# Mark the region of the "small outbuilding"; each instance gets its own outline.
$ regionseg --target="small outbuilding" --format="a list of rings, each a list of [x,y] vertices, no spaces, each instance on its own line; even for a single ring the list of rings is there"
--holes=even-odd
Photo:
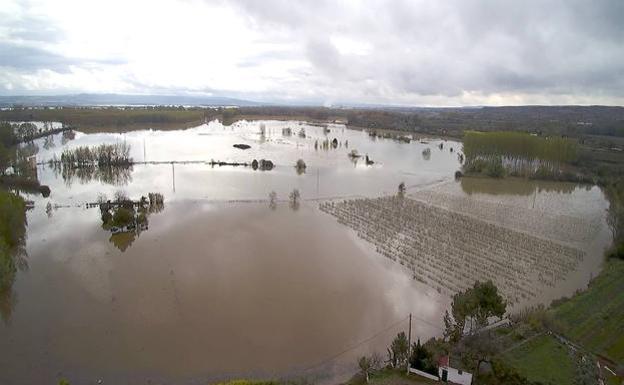
[[[450,362],[449,356],[441,356],[438,361],[438,372],[439,377],[442,382],[446,382],[454,384],[465,385],[471,385],[472,381],[472,374],[462,370],[451,367]]]

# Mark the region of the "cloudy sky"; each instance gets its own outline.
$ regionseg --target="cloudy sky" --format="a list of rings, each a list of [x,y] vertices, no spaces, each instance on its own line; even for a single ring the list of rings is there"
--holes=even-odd
[[[0,0],[0,95],[85,93],[188,94],[228,96],[267,101],[331,104],[346,103],[378,103],[408,105],[595,104],[624,105],[624,0],[512,1],[444,1],[232,0]]]

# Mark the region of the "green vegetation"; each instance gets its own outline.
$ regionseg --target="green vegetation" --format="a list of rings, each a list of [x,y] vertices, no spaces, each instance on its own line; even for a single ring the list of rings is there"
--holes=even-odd
[[[13,127],[10,123],[6,122],[0,122],[0,175],[4,175],[7,167],[9,167],[13,160],[14,159],[15,151],[13,147],[17,142],[17,138],[14,131]]]
[[[0,190],[0,315],[6,323],[9,319],[13,309],[14,296],[12,288],[18,268],[25,268],[25,261],[22,256],[23,252],[22,248],[25,240],[26,225],[25,204],[24,200],[20,197],[14,194]]]
[[[118,190],[114,202],[108,201],[105,195],[99,195],[98,200],[103,226],[107,229],[114,227],[128,227],[129,229],[138,231],[143,227],[147,226],[147,218],[149,214],[162,211],[164,207],[164,199],[162,194],[158,193],[149,193],[147,197],[142,197],[138,202],[134,202],[126,196],[124,192]]]
[[[497,288],[492,281],[482,282],[477,281],[472,288],[470,288],[463,292],[457,293],[453,296],[451,315],[447,310],[444,317],[445,329],[445,335],[453,342],[459,341],[464,335],[467,322],[469,322],[469,334],[487,325],[488,318],[493,317],[502,317],[506,311],[506,304],[502,297],[498,292]]]
[[[531,381],[540,382],[544,384],[573,384],[575,373],[575,360],[571,357],[567,347],[557,341],[555,337],[547,335],[541,335],[511,350],[504,355],[505,361],[517,370],[522,375]]]
[[[624,324],[624,267],[624,261],[617,259],[611,259],[606,264],[601,274],[593,280],[587,290],[579,293],[570,299],[554,306],[555,319],[559,321],[564,335],[596,353],[606,356],[619,363],[624,365],[624,334],[621,329]]]
[[[426,378],[414,375],[407,375],[405,370],[386,367],[370,374],[368,384],[379,385],[419,385],[440,384],[440,382],[427,379]],[[367,383],[365,378],[361,373],[353,377],[343,385],[361,385]]]
[[[607,221],[610,227],[614,241],[614,247],[609,253],[609,257],[615,258],[624,259],[624,178],[622,177],[612,180],[608,180],[603,183],[603,190],[609,201],[610,205],[608,210]]]
[[[220,114],[219,110],[202,108],[168,107],[127,107],[123,108],[115,107],[91,108],[67,107],[53,109],[41,108],[22,108],[0,111],[0,119],[14,121],[52,121],[61,122],[67,125],[79,127],[81,131],[96,131],[135,126],[176,124],[195,123],[203,122],[207,118],[215,118]]]
[[[567,163],[571,163],[577,159],[577,144],[576,140],[560,137],[543,137],[520,132],[486,132],[466,131],[463,138],[465,159],[464,169],[466,172],[483,173],[493,177],[501,177],[508,173],[512,175],[544,178],[557,177],[562,171],[562,166]]]
[[[418,339],[417,343],[413,343],[412,347],[412,351],[410,359],[410,367],[438,376],[437,362],[434,360],[433,355],[427,348],[420,343],[420,339]]]
[[[388,355],[390,364],[394,367],[398,367],[404,365],[408,358],[409,350],[409,343],[406,334],[403,332],[399,332],[395,338],[388,349]]]
[[[214,385],[284,385],[285,383],[280,381],[268,380],[263,381],[259,380],[253,380],[237,379],[239,380],[235,380],[224,382],[222,382]]]

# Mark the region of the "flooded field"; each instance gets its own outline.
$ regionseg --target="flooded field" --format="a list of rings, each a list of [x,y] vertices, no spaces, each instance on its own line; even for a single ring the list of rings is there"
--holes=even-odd
[[[423,339],[441,334],[442,316],[449,303],[449,294],[474,279],[504,274],[502,291],[519,306],[549,301],[583,287],[600,270],[603,249],[610,243],[604,215],[608,204],[598,188],[557,183],[545,184],[516,180],[454,179],[461,143],[430,139],[405,141],[377,138],[337,125],[322,127],[296,122],[241,122],[226,127],[215,121],[192,129],[176,131],[138,131],[121,134],[60,134],[35,141],[38,180],[52,189],[49,197],[29,195],[35,206],[29,211],[26,247],[28,268],[19,272],[10,293],[2,293],[0,336],[0,384],[50,383],[63,376],[75,384],[105,383],[124,384],[153,383],[193,384],[238,377],[309,377],[332,384],[353,374],[358,354],[375,351],[383,353],[394,334],[407,328],[407,314],[414,313],[413,336]],[[103,228],[99,208],[86,208],[103,193],[110,200],[121,189],[134,201],[153,191],[164,195],[164,207],[149,212],[149,226],[132,233],[113,234]],[[120,170],[66,170],[46,164],[67,149],[124,141],[129,144],[135,164]],[[209,165],[211,161],[251,163],[253,159],[270,159],[276,166],[268,172],[246,167]],[[441,288],[442,273],[468,277]],[[401,181],[408,186],[404,203],[393,198]],[[292,189],[298,189],[302,199],[297,209],[288,203]],[[539,265],[541,276],[528,276],[525,270]],[[294,168],[298,158],[306,161],[305,173]],[[501,252],[510,262],[511,270],[502,270]],[[270,207],[269,194],[275,191],[276,207]],[[248,150],[234,149],[233,144],[248,144]],[[362,157],[347,156],[355,149]],[[472,263],[471,270],[457,268]]]

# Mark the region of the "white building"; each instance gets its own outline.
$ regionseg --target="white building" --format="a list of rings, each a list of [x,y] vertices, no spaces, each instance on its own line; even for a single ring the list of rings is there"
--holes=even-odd
[[[449,356],[442,356],[438,361],[438,374],[441,381],[455,384],[464,385],[471,385],[472,381],[472,374],[461,370],[462,369],[456,369],[450,366],[450,361]]]

